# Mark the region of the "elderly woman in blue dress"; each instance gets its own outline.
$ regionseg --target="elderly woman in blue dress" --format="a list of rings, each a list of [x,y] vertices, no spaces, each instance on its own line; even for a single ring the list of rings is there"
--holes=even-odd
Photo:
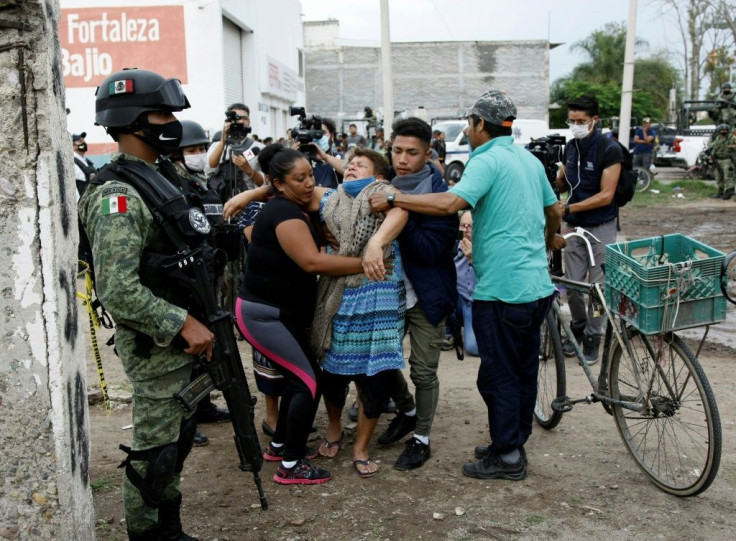
[[[402,265],[396,238],[408,220],[408,213],[399,209],[391,209],[383,216],[373,214],[369,203],[370,195],[380,192],[397,192],[386,179],[388,175],[388,161],[380,153],[364,148],[356,148],[345,172],[343,185],[333,190],[316,187],[308,211],[318,211],[334,243],[329,250],[341,255],[362,257],[364,273],[342,277],[322,276],[318,286],[317,306],[312,331],[312,345],[322,365],[321,389],[324,395],[329,422],[325,438],[320,448],[320,455],[334,457],[342,444],[343,436],[340,418],[350,380],[355,381],[360,394],[358,423],[353,450],[353,464],[359,477],[369,477],[377,472],[379,466],[369,459],[368,444],[388,396],[395,372],[404,366],[402,343],[404,328],[405,296]],[[265,188],[241,193],[226,204],[226,215],[233,215],[252,201],[266,198]]]

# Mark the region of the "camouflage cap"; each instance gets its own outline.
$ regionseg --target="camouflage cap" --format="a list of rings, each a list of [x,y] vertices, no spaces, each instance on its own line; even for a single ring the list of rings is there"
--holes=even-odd
[[[517,114],[517,110],[511,99],[502,91],[498,90],[490,90],[481,96],[472,107],[464,110],[461,115],[464,118],[474,114],[492,124],[501,126],[510,127]]]

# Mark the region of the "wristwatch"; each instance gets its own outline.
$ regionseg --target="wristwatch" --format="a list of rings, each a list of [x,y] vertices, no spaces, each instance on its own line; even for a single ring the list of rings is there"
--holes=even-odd
[[[387,195],[387,203],[390,208],[394,208],[394,203],[396,194],[395,193],[391,193]]]
[[[570,214],[570,204],[568,203],[566,203],[564,207],[564,216],[566,216]]]

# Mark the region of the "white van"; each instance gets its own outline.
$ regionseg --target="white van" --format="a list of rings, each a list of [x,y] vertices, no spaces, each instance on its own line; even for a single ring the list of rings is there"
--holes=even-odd
[[[468,141],[462,130],[468,125],[466,120],[446,120],[437,122],[432,125],[432,130],[439,130],[445,133],[446,152],[445,165],[445,180],[458,181],[462,175],[465,165],[469,157],[469,150]],[[513,122],[512,129],[515,144],[526,146],[531,140],[546,136],[549,132],[548,124],[540,120],[518,119]]]

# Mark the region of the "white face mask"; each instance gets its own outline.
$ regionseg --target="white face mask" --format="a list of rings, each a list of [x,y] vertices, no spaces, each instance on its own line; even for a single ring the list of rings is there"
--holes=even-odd
[[[207,159],[207,153],[202,153],[200,154],[194,154],[184,155],[184,161],[187,168],[193,171],[198,172],[203,172],[204,170]]]
[[[578,139],[582,139],[588,136],[591,130],[591,124],[586,124],[582,125],[572,124],[569,128],[574,138]]]

